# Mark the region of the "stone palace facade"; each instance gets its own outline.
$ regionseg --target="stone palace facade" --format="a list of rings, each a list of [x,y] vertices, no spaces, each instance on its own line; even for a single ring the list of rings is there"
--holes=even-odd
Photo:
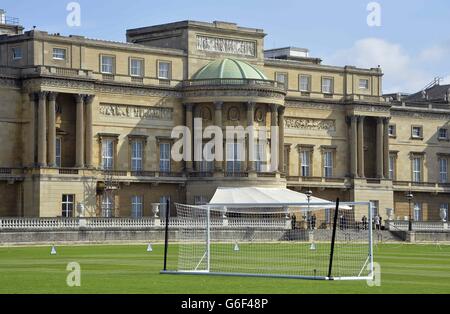
[[[311,190],[314,196],[332,200],[338,197],[345,201],[373,201],[381,216],[386,217],[386,209],[394,209],[394,218],[403,220],[411,208],[415,220],[439,220],[440,211],[450,204],[450,186],[448,182],[450,101],[449,86],[435,85],[415,95],[382,95],[382,70],[378,67],[369,69],[323,65],[321,59],[310,57],[308,49],[288,48],[264,50],[265,31],[220,21],[211,23],[187,21],[127,30],[125,43],[90,39],[80,36],[64,36],[37,30],[24,31],[18,24],[4,20],[0,31],[0,217],[132,217],[151,216],[153,203],[179,202],[191,204],[208,202],[218,186],[245,186],[286,187],[301,192]],[[270,171],[264,162],[235,162],[237,146],[227,144],[224,150],[229,160],[222,162],[175,162],[170,155],[172,144],[171,131],[175,126],[184,125],[193,129],[193,118],[202,118],[204,126],[279,126],[280,157],[278,171]],[[271,133],[267,144],[257,149],[260,155],[269,152]],[[414,198],[410,204],[404,195],[412,191]]]

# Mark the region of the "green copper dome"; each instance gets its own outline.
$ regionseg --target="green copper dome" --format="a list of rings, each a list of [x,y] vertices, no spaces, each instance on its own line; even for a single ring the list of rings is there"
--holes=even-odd
[[[193,76],[192,80],[198,80],[221,79],[247,79],[264,80],[268,80],[264,73],[254,66],[248,63],[243,61],[230,58],[224,58],[212,62],[205,66],[201,69]]]

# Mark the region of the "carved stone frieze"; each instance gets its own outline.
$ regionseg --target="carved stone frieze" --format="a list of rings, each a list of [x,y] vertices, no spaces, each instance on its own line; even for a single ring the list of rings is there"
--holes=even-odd
[[[300,129],[313,130],[317,130],[336,131],[336,124],[334,120],[312,119],[308,118],[285,117],[285,127],[289,129]]]
[[[99,106],[99,113],[104,116],[131,118],[145,119],[148,120],[158,120],[171,121],[173,118],[173,108],[167,108],[144,106],[125,105],[119,104],[111,104],[101,103]]]
[[[233,39],[214,37],[199,35],[197,38],[197,49],[200,51],[215,52],[229,54],[244,56],[256,56],[256,44],[255,42]]]

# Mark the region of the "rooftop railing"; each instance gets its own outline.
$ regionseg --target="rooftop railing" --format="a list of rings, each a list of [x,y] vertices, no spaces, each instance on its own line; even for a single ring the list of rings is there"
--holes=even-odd
[[[247,86],[257,87],[276,88],[280,89],[285,90],[285,84],[280,82],[271,80],[249,79],[201,79],[199,80],[187,80],[183,81],[182,86],[184,87],[219,86],[242,86],[246,85]]]

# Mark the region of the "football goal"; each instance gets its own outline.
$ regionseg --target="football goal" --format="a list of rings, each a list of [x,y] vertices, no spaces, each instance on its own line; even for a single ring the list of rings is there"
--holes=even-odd
[[[175,238],[166,241],[166,253],[169,243],[175,243],[178,249],[177,260],[173,270],[164,269],[161,274],[192,274],[237,276],[292,278],[320,280],[364,280],[373,279],[372,219],[371,203],[342,203],[338,202],[309,205],[304,203],[271,205],[257,204],[220,204],[196,206],[176,204],[177,216]]]

